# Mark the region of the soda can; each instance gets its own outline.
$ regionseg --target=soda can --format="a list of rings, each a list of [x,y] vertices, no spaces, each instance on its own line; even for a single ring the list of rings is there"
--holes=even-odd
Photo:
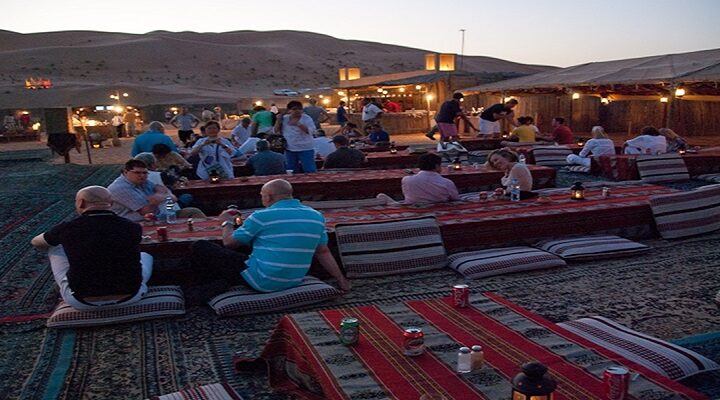
[[[147,213],[143,215],[144,220],[149,224],[153,224],[156,220],[155,214],[153,213]]]
[[[478,201],[482,202],[486,202],[488,198],[488,196],[487,192],[483,191],[480,191],[478,195]]]
[[[606,369],[603,374],[603,378],[607,400],[624,400],[629,399],[629,390],[630,374],[628,368],[617,366],[613,366]]]
[[[424,339],[424,334],[421,328],[414,327],[406,328],[403,334],[404,338],[403,343],[403,353],[407,356],[418,356],[422,354],[425,350]]]
[[[167,241],[168,239],[168,234],[167,227],[161,226],[162,227],[158,227],[156,231],[157,235],[159,241]]]
[[[342,343],[347,346],[350,346],[358,343],[359,339],[359,319],[351,317],[346,317],[341,320],[339,337],[341,342]]]
[[[455,307],[462,308],[468,307],[469,303],[469,294],[470,290],[468,285],[464,284],[453,285],[452,293],[453,295],[453,302]]]
[[[603,186],[605,187],[602,187],[602,197],[605,198],[609,197],[610,195],[610,190],[607,186]]]

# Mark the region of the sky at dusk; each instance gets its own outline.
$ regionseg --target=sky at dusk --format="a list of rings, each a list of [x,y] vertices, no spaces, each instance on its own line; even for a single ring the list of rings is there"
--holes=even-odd
[[[206,32],[292,30],[316,32],[344,39],[362,40],[407,46],[438,52],[461,52],[461,29],[465,29],[464,54],[490,56],[521,63],[553,65],[562,67],[589,62],[720,48],[720,25],[716,20],[720,12],[720,0],[514,0],[500,1],[471,0],[357,1],[244,1],[240,0],[172,1],[125,0],[121,2],[105,1],[3,0],[0,29],[24,33],[72,30],[87,30],[140,33],[157,30]]]

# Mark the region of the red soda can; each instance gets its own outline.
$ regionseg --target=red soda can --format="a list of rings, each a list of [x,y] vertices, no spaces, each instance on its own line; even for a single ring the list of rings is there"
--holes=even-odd
[[[168,239],[168,234],[167,227],[163,227],[165,226],[161,227],[158,227],[156,231],[157,232],[157,236],[159,241],[167,241]]]
[[[407,356],[418,356],[422,354],[425,350],[424,339],[424,334],[422,329],[416,327],[406,328],[403,334],[404,338],[403,345],[403,353]]]
[[[156,220],[156,217],[154,213],[147,213],[143,215],[144,220],[149,224],[153,224]]]
[[[454,306],[456,307],[463,308],[468,307],[469,303],[469,294],[470,290],[468,285],[464,284],[457,284],[459,285],[454,285],[452,290]]]
[[[629,390],[630,374],[628,368],[617,366],[613,366],[606,369],[603,374],[604,386],[605,386],[606,398],[610,400],[624,400],[629,399]]]
[[[481,191],[478,195],[478,199],[480,202],[484,202],[487,201],[488,197],[488,196],[487,192]]]

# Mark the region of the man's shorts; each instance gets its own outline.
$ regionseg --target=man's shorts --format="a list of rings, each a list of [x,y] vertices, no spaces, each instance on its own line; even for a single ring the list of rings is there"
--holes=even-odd
[[[457,137],[458,135],[457,128],[455,124],[453,123],[444,123],[438,122],[437,125],[442,137],[444,138],[453,137]]]

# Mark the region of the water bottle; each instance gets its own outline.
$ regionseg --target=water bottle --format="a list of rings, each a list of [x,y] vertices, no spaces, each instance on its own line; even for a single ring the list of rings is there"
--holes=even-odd
[[[520,164],[526,164],[526,158],[524,154],[520,154],[518,159]]]
[[[511,182],[510,191],[510,200],[514,202],[520,201],[520,187],[516,178],[513,178]]]
[[[170,195],[169,197],[166,197],[165,207],[166,221],[168,224],[172,224],[176,223],[177,219],[177,217],[175,209],[175,203]]]

